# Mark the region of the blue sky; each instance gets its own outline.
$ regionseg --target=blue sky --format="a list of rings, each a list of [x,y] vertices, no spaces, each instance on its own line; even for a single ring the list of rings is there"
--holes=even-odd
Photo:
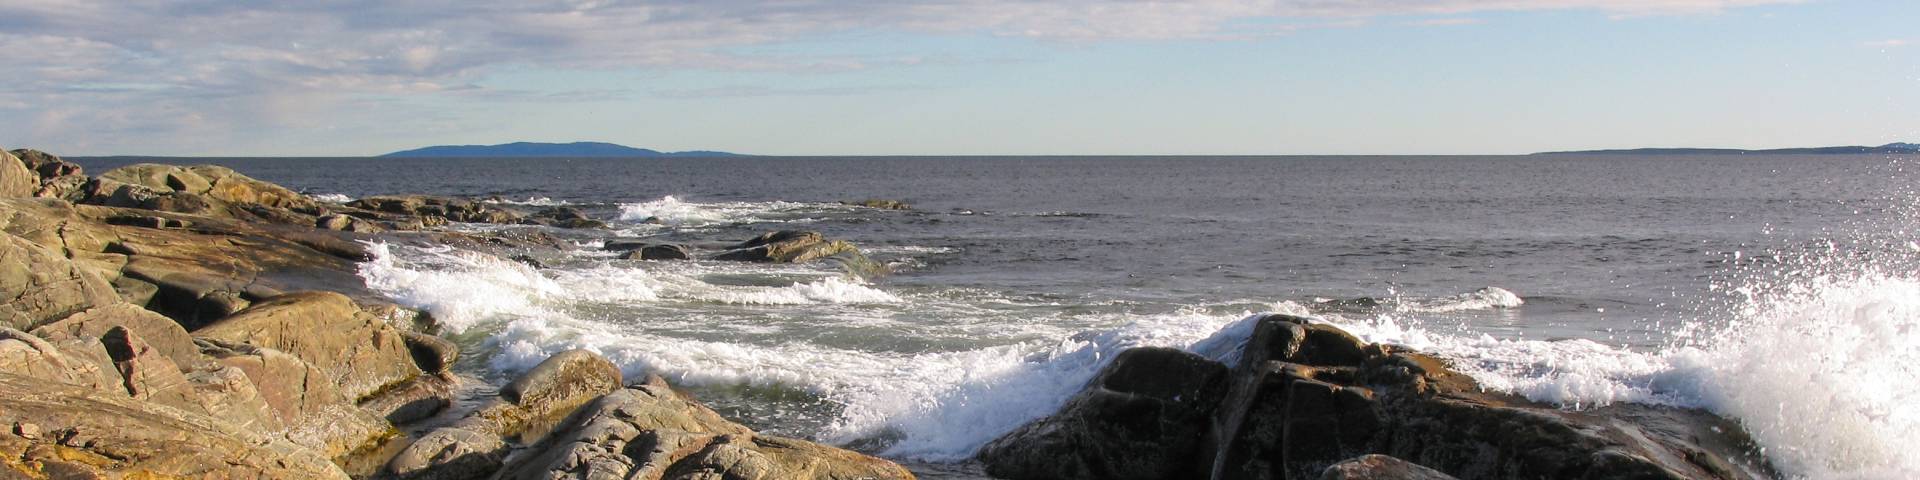
[[[283,1],[170,0],[157,2],[0,0],[0,60],[13,74],[0,85],[0,145],[75,155],[368,155],[432,144],[597,140],[665,150],[714,149],[773,155],[1062,154],[1467,154],[1651,146],[1778,147],[1920,141],[1920,2],[1737,0],[1274,0],[1259,2],[1037,2],[1020,0],[705,2]]]

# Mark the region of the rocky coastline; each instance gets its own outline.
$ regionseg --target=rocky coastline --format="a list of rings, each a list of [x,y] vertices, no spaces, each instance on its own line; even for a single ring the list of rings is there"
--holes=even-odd
[[[131,165],[89,176],[80,166],[40,151],[0,152],[0,296],[0,478],[75,478],[732,479],[905,479],[915,475],[892,461],[805,440],[760,434],[719,414],[656,375],[628,378],[608,360],[584,349],[559,353],[504,384],[476,390],[452,370],[461,349],[441,336],[433,318],[369,291],[355,272],[372,241],[458,246],[538,266],[543,255],[575,246],[536,227],[474,233],[441,228],[454,222],[604,229],[607,224],[568,207],[526,208],[458,198],[397,194],[330,203],[217,166]],[[1299,317],[1264,316],[1234,358],[1223,363],[1173,349],[1126,350],[1054,415],[1036,420],[982,447],[978,459],[995,478],[1284,479],[1317,478],[1673,478],[1762,479],[1776,476],[1733,423],[1700,411],[1624,405],[1575,412],[1483,390],[1436,358],[1388,345],[1367,344],[1332,327]],[[781,231],[734,243],[699,245],[608,242],[604,247],[632,260],[704,259],[780,263],[834,261],[863,276],[883,272],[852,244],[813,232]],[[863,200],[869,208],[910,209],[896,201]]]

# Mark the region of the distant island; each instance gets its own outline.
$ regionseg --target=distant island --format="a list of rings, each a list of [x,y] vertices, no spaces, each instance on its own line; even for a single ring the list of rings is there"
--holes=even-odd
[[[1910,143],[1891,143],[1880,146],[1846,146],[1762,149],[1756,150],[1716,148],[1648,148],[1542,152],[1533,155],[1600,154],[1641,155],[1726,155],[1749,154],[1911,154],[1920,153],[1920,144]]]
[[[515,142],[495,145],[453,145],[433,146],[390,153],[378,156],[382,158],[442,158],[465,157],[475,158],[498,157],[585,157],[610,158],[723,157],[746,156],[739,154],[716,151],[692,151],[666,152],[602,142],[545,143],[531,142]]]

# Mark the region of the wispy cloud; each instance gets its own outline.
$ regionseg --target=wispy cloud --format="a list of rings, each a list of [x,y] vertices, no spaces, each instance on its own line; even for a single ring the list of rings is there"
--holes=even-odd
[[[363,96],[477,95],[474,86],[490,72],[505,68],[572,70],[667,69],[774,71],[842,71],[915,65],[914,60],[740,53],[740,47],[771,45],[845,31],[1007,36],[1078,42],[1121,40],[1227,40],[1266,37],[1310,25],[1366,24],[1373,17],[1428,16],[1425,26],[1470,23],[1459,15],[1494,11],[1587,10],[1609,15],[1697,14],[1794,0],[1305,0],[1151,2],[990,0],[926,2],[802,0],[766,2],[736,0],[633,2],[589,0],[526,2],[517,0],[319,1],[165,0],[138,3],[113,0],[12,0],[0,4],[0,64],[9,65],[9,80],[0,86],[0,141],[23,140],[89,150],[121,136],[134,143],[156,137],[193,138],[212,146],[261,131],[310,128]],[[718,89],[664,93],[684,97],[761,95],[836,94],[830,90]],[[587,92],[584,98],[603,98],[605,92]],[[503,98],[526,92],[497,92]]]
[[[1436,18],[1424,19],[1407,22],[1407,25],[1414,26],[1432,27],[1443,26],[1459,26],[1483,23],[1480,19],[1467,17],[1447,17],[1443,18]]]
[[[1880,40],[1862,42],[1861,46],[1872,48],[1893,48],[1909,46],[1914,42],[1906,39],[1886,39]]]

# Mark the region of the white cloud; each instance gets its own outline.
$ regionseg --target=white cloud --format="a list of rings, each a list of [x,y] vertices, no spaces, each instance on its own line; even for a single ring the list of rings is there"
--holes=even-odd
[[[1905,39],[1887,39],[1881,40],[1863,42],[1862,46],[1873,48],[1894,48],[1907,46],[1913,43]]]
[[[650,2],[594,1],[523,2],[515,0],[327,1],[165,0],[145,3],[114,0],[9,0],[0,4],[0,64],[10,65],[10,80],[0,84],[0,141],[29,141],[55,148],[102,149],[112,145],[192,137],[212,150],[165,146],[170,151],[218,151],[218,143],[257,132],[311,127],[315,117],[345,107],[345,100],[364,95],[471,94],[473,82],[492,69],[515,67],[566,69],[858,70],[875,66],[870,59],[738,53],[738,47],[766,45],[850,30],[1027,37],[1068,41],[1258,38],[1301,28],[1360,23],[1379,16],[1432,16],[1427,25],[1466,22],[1453,16],[1479,12],[1573,9],[1612,15],[1692,14],[1795,0],[1411,0],[1112,1],[956,0],[929,2],[798,0],[766,3],[734,0]],[[737,91],[678,92],[689,95],[753,93]],[[880,59],[884,66],[910,62]]]

